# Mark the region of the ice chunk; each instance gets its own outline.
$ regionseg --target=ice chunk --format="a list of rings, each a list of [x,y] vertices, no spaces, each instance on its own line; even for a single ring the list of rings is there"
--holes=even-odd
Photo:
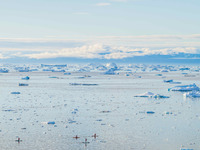
[[[110,69],[103,74],[108,75],[115,75],[115,71],[114,73],[115,69],[112,68]]]
[[[54,125],[55,123],[55,121],[50,121],[48,122],[47,123],[47,124],[51,124]]]
[[[23,83],[19,83],[19,86],[28,86],[28,84]]]
[[[168,83],[173,82],[172,78],[171,80],[165,80],[162,82]]]
[[[195,83],[193,84],[180,86],[176,86],[168,89],[168,91],[199,91],[200,89],[198,86],[197,87]]]
[[[29,80],[31,78],[27,76],[20,79],[24,80]]]
[[[11,94],[20,94],[20,92],[11,92]]]
[[[55,121],[49,121],[47,122],[40,122],[43,124],[50,124],[54,125],[55,123]]]
[[[154,93],[150,92],[145,92],[145,93],[134,96],[135,97],[150,97],[156,95]]]
[[[188,92],[183,94],[184,97],[199,98],[200,98],[200,92],[198,91],[191,91],[193,92]]]
[[[145,113],[150,114],[154,114],[156,112],[152,111],[148,111]]]
[[[158,94],[151,96],[151,97],[159,99],[160,98],[170,98],[168,96],[164,96],[159,94]]]
[[[71,73],[70,72],[66,72],[66,73],[63,74],[65,75],[71,75]]]

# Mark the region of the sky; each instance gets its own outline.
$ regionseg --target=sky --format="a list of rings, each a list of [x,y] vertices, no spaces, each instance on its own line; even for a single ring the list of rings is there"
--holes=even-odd
[[[199,17],[200,13],[200,0],[83,0],[12,0],[0,1],[0,59],[4,59],[18,57],[35,58],[33,59],[68,57],[107,59],[121,59],[129,57],[158,54],[165,55],[170,54],[185,53],[200,54],[200,21]]]

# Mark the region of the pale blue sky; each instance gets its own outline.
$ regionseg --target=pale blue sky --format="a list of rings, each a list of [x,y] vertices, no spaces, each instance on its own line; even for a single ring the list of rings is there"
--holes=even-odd
[[[24,57],[40,59],[41,58],[46,58],[69,57],[119,59],[141,55],[145,55],[160,54],[164,55],[178,53],[191,53],[200,54],[200,0],[5,0],[0,0],[0,59],[16,57]],[[105,56],[99,55],[105,52]]]
[[[44,0],[0,0],[0,20],[1,18],[0,29],[1,37],[37,37],[56,36],[60,37],[93,36],[120,36],[151,35],[173,35],[196,34],[200,33],[200,21],[199,17],[200,13],[200,0],[128,0],[125,2],[118,2],[114,0]],[[98,3],[107,3],[107,6],[97,6]]]

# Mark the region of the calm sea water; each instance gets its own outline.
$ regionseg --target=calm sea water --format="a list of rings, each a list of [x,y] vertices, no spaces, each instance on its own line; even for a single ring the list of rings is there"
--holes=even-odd
[[[125,150],[129,149],[140,150],[144,149],[149,150],[175,150],[183,148],[200,149],[200,99],[183,98],[183,93],[168,91],[168,88],[175,86],[175,84],[164,83],[163,79],[171,79],[182,82],[182,85],[187,84],[195,83],[200,87],[200,77],[199,73],[190,73],[196,77],[185,77],[179,72],[162,73],[164,76],[154,76],[159,72],[151,73],[135,73],[141,76],[141,79],[134,76],[124,76],[123,71],[118,75],[104,75],[98,72],[84,73],[73,73],[67,76],[62,73],[51,73],[44,72],[20,73],[9,73],[0,75],[0,105],[1,109],[0,118],[0,149],[11,150],[27,150],[31,149],[46,150],[67,150],[65,149],[78,150],[84,149],[93,150],[112,150],[120,149]],[[133,96],[149,91],[171,97],[166,99],[141,98]],[[73,86],[68,83],[94,83],[98,86]],[[20,79],[28,74],[31,79],[26,81]],[[30,86],[18,86],[19,83],[28,83]],[[42,122],[55,121],[55,125],[47,124]],[[15,141],[19,136],[22,141],[19,143]],[[147,114],[146,111],[154,111],[154,114]],[[89,143],[87,144],[83,143],[86,137]],[[81,78],[84,75],[91,75],[91,77]],[[98,138],[91,137],[95,132]],[[22,94],[11,94],[11,92],[19,92]],[[72,138],[77,135],[81,138],[77,139]],[[170,112],[173,114],[167,114],[164,112]],[[55,76],[59,78],[48,78]]]

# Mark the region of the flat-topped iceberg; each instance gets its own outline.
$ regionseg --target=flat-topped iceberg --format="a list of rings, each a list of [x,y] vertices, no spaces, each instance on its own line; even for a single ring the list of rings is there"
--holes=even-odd
[[[191,91],[193,92],[188,92],[183,94],[184,97],[199,98],[200,98],[200,92],[198,91]]]
[[[176,86],[168,89],[168,91],[183,91],[181,92],[188,91],[199,91],[200,89],[195,83],[193,84],[180,86]]]

